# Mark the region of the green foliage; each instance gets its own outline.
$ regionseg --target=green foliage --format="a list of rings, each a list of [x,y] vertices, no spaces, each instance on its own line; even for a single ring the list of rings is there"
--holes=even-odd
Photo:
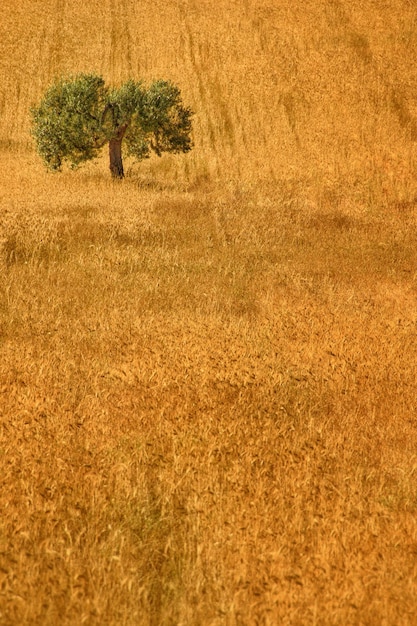
[[[102,77],[88,74],[81,74],[57,82],[47,90],[39,106],[32,109],[32,132],[40,155],[49,169],[59,170],[65,160],[75,167],[83,162],[94,158],[105,143],[113,139],[124,139],[127,154],[139,160],[149,157],[152,150],[159,156],[164,152],[187,152],[193,147],[190,136],[192,111],[183,106],[179,88],[168,81],[158,80],[147,89],[142,83],[130,80],[118,88],[107,88]]]
[[[137,119],[142,113],[145,94],[145,90],[141,83],[130,80],[118,89],[113,89],[109,92],[107,101],[103,116],[103,127],[108,138],[111,139],[119,128],[137,123]]]
[[[188,152],[192,146],[190,138],[192,111],[182,106],[180,90],[170,82],[159,80],[152,84],[146,94],[144,113],[144,125],[151,137],[150,141],[152,149],[159,155],[163,152]]]
[[[95,157],[103,137],[102,122],[102,113],[108,97],[108,91],[101,77],[85,74],[66,80],[61,80],[48,89],[38,108],[32,109],[33,123],[33,134],[36,141],[38,151],[48,168],[59,171],[64,160],[68,160],[72,166],[76,166]]]

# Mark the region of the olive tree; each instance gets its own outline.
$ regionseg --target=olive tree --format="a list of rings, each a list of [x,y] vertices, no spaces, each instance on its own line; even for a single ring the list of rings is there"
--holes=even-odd
[[[96,157],[104,145],[108,144],[111,175],[115,178],[123,178],[122,144],[124,154],[139,160],[149,157],[152,150],[159,156],[164,152],[178,153],[187,152],[192,148],[191,133],[191,123],[192,111],[183,105],[179,88],[169,81],[156,80],[147,89],[143,83],[130,80],[117,88],[107,87],[102,77],[92,74],[81,74],[73,77],[60,79],[46,91],[39,105],[32,108],[32,131],[39,155],[50,170],[60,170],[64,162],[68,162],[72,168]]]

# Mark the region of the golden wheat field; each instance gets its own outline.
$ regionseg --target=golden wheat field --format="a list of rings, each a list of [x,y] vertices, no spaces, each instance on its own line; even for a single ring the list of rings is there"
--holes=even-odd
[[[3,11],[0,26],[0,587],[0,624],[6,626],[331,626],[412,626],[417,624],[417,92],[417,5],[407,0],[96,0],[18,0]],[[56,76],[95,71],[114,84],[132,78],[173,80],[194,112],[192,153],[128,164],[124,181],[112,182],[105,157],[78,170],[46,173],[30,136],[30,111]]]

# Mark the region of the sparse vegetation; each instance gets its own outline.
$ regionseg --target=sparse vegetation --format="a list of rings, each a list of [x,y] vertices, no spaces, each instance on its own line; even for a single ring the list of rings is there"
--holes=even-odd
[[[4,54],[0,62],[0,162],[5,176],[0,188],[0,623],[9,626],[267,625],[412,626],[416,623],[417,469],[416,342],[417,188],[413,134],[415,69],[408,59],[415,46],[417,9],[404,0],[391,7],[366,0],[292,3],[220,1],[217,5],[190,0],[185,8],[172,0],[137,3],[67,2],[21,0],[3,13],[0,32]],[[124,185],[111,184],[106,157],[57,177],[46,174],[29,140],[31,103],[39,101],[55,75],[101,73],[108,84],[125,84],[130,76],[168,76],[196,112],[192,133],[196,148],[190,154],[143,160],[140,168],[127,169]]]

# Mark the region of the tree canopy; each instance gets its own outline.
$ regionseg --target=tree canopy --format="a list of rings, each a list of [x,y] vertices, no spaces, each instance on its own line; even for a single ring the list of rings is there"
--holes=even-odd
[[[179,88],[168,80],[156,80],[148,88],[140,81],[129,80],[119,87],[108,88],[101,76],[93,74],[80,74],[73,77],[60,79],[46,91],[39,105],[32,109],[32,131],[38,151],[48,169],[60,170],[65,161],[73,168],[97,156],[104,145],[109,144],[110,170],[114,177],[123,178],[122,143],[125,154],[139,160],[149,157],[153,150],[159,157],[164,152],[178,153],[187,152],[192,148],[191,133],[191,109],[183,105]]]

